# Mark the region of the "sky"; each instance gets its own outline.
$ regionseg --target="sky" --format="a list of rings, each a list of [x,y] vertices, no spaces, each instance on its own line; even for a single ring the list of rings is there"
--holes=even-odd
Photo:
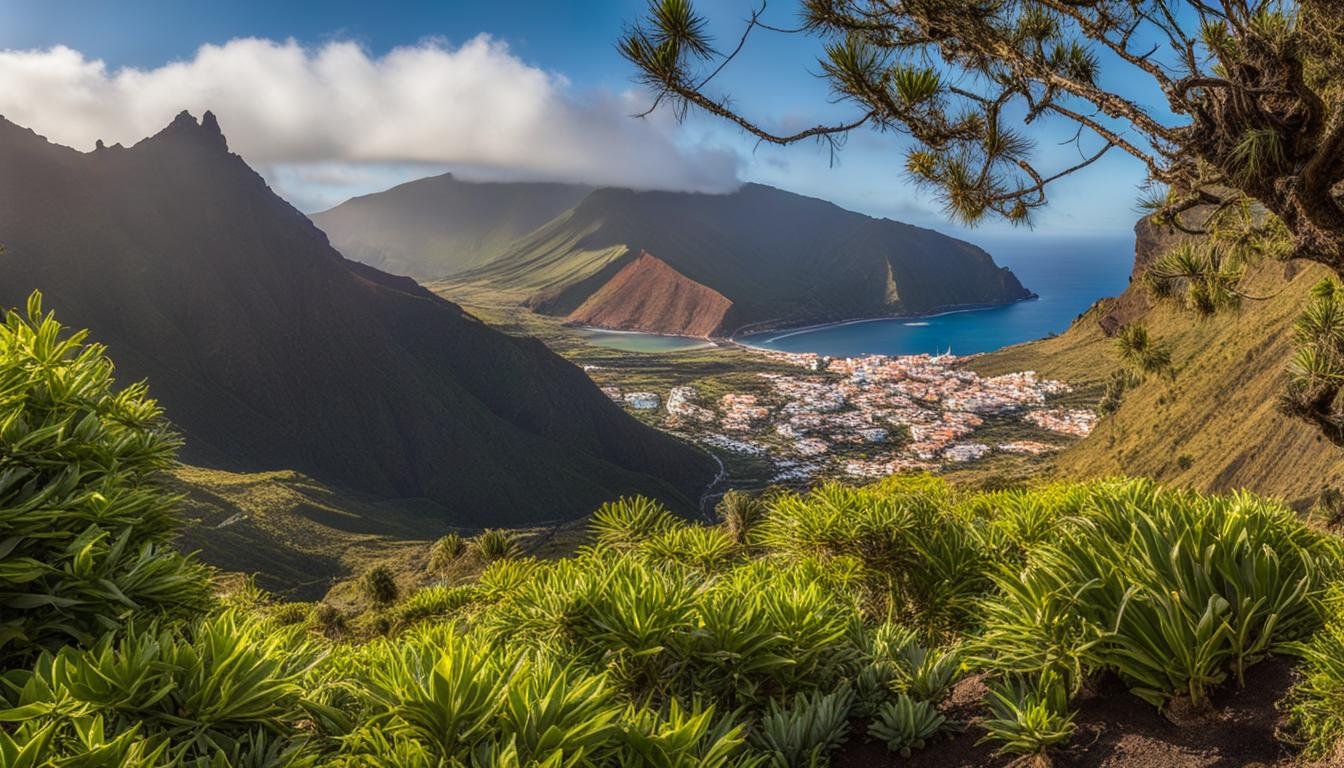
[[[449,170],[469,178],[565,180],[638,187],[720,192],[744,182],[759,182],[830,200],[850,209],[956,233],[966,231],[949,223],[927,191],[914,188],[903,174],[902,139],[890,134],[856,133],[835,158],[820,145],[761,146],[730,125],[696,114],[681,123],[665,112],[637,120],[650,99],[632,82],[633,69],[614,49],[623,25],[641,15],[647,0],[335,1],[233,0],[229,2],[174,0],[0,0],[0,114],[60,143],[88,150],[97,139],[128,144],[157,131],[180,110],[214,110],[232,146],[293,204],[309,213],[411,179]],[[854,107],[831,103],[825,83],[815,75],[818,43],[807,37],[758,31],[720,81],[736,107],[774,128],[798,127],[850,116]],[[1095,234],[1110,238],[1133,227],[1142,172],[1138,162],[1113,152],[1101,162],[1051,188],[1051,205],[1037,217],[1033,236]],[[756,0],[698,0],[719,49],[733,46]],[[1043,126],[1037,152],[1045,166],[1076,163],[1078,149],[1057,145],[1073,133],[1064,126]],[[796,19],[796,3],[775,0],[767,6],[765,20],[786,27]],[[1008,228],[992,221],[975,234],[988,238]]]

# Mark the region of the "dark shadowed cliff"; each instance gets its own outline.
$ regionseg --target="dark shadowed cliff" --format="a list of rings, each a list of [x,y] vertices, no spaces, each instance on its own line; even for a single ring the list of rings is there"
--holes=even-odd
[[[344,259],[309,220],[278,197],[228,146],[212,114],[198,122],[184,113],[159,134],[130,148],[112,147],[84,153],[52,144],[30,131],[0,120],[0,281],[0,307],[20,306],[28,292],[40,288],[65,323],[93,329],[93,339],[106,343],[124,381],[145,378],[187,439],[186,461],[235,470],[295,469],[332,484],[382,498],[424,496],[437,504],[445,520],[468,523],[508,523],[572,517],[619,493],[648,492],[687,509],[714,472],[709,456],[634,421],[600,393],[581,371],[534,340],[506,337],[414,283]]]

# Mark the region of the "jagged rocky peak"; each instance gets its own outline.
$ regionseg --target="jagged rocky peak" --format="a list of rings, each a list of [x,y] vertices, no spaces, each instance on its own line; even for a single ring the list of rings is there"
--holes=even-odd
[[[168,126],[150,139],[174,138],[187,139],[228,152],[227,141],[213,112],[207,110],[199,122],[188,110],[182,110]]]

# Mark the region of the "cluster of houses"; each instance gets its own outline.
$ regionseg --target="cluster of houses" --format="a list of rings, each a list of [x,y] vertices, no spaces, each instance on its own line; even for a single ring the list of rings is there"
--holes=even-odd
[[[755,392],[735,392],[709,400],[687,385],[672,388],[664,399],[654,392],[624,392],[608,386],[607,395],[635,410],[664,410],[665,425],[724,451],[772,457],[781,475],[777,480],[804,479],[829,467],[855,477],[874,477],[914,469],[926,469],[946,463],[976,461],[995,451],[1035,455],[1059,449],[1059,443],[1023,439],[994,445],[971,439],[989,417],[1019,418],[1038,429],[1073,437],[1086,436],[1097,423],[1093,412],[1047,406],[1051,397],[1070,391],[1066,383],[1040,378],[1031,370],[988,378],[956,366],[953,356],[873,356],[828,359],[814,355],[767,352],[761,353],[801,369],[799,374],[762,373],[762,386]]]

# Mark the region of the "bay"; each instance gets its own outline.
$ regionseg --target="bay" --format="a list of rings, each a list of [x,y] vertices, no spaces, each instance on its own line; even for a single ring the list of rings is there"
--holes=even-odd
[[[826,325],[812,328],[761,333],[735,338],[740,343],[781,351],[808,352],[838,357],[872,354],[898,355],[951,352],[960,355],[985,352],[1062,332],[1098,299],[1116,295],[1125,289],[1133,262],[1133,235],[1092,237],[1040,236],[978,239],[978,243],[993,255],[997,263],[1012,269],[1024,286],[1038,294],[1039,298],[1004,306],[911,318],[891,318]]]

